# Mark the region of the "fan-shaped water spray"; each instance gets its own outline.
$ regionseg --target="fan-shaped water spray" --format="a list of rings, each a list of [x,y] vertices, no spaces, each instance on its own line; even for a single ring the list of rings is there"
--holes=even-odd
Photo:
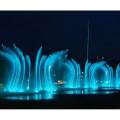
[[[6,81],[4,87],[4,92],[21,93],[28,93],[32,92],[33,93],[37,93],[43,91],[47,91],[47,92],[64,90],[69,89],[97,89],[106,88],[111,89],[109,88],[119,89],[120,87],[120,67],[119,63],[116,69],[115,74],[113,74],[113,68],[104,61],[93,63],[88,62],[88,59],[86,62],[84,72],[81,69],[80,64],[79,64],[73,59],[68,59],[68,50],[59,51],[53,53],[48,56],[44,55],[42,55],[42,47],[39,48],[36,57],[35,61],[35,65],[33,68],[32,65],[31,60],[29,55],[24,55],[22,51],[15,45],[13,45],[13,48],[5,47],[7,46],[2,45],[2,49],[0,52],[1,57],[3,57],[10,65],[9,72],[7,77],[5,81]],[[34,68],[34,70],[30,69]]]

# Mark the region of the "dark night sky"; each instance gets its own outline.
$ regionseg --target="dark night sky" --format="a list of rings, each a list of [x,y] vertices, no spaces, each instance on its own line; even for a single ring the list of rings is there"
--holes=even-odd
[[[89,20],[90,24],[90,54],[91,58],[98,55],[103,56],[107,59],[120,60],[120,12],[113,12],[111,11],[107,12],[101,11],[93,12],[91,11],[87,12],[82,11],[72,12],[71,11],[67,12],[57,12],[45,12],[41,11],[37,12],[32,12],[28,11],[30,12],[0,12],[0,43],[4,43],[5,45],[10,46],[14,43],[24,51],[24,53],[29,54],[34,60],[36,53],[37,49],[42,45],[43,47],[43,51],[46,55],[47,54],[51,53],[57,50],[68,49],[70,49],[69,54],[69,56],[81,62],[85,60],[86,50],[87,30],[87,25]]]

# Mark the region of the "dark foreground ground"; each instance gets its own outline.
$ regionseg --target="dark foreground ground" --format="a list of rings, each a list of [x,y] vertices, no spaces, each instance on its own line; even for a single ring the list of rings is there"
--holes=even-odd
[[[1,99],[0,102],[0,108],[3,109],[120,109],[120,93],[115,93],[116,94],[99,95],[101,94],[89,95],[63,95],[65,94],[57,95],[56,94],[55,99],[49,100],[28,101],[18,100],[20,101],[12,100],[5,100]]]

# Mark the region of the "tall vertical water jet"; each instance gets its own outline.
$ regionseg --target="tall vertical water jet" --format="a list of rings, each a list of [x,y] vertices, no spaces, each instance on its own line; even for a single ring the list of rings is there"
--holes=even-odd
[[[39,71],[38,70],[39,74],[38,73],[39,77],[38,75],[39,78],[41,90],[46,90],[44,89],[45,87],[45,75],[44,70],[45,62],[47,58],[48,57],[44,55],[40,58],[42,59],[39,61],[39,67],[38,65]]]
[[[26,80],[25,81],[25,76],[26,72],[25,74],[26,70],[25,58],[22,51],[17,47],[16,46],[14,43],[14,48],[16,52],[17,56],[18,55],[21,65],[21,73],[19,81],[17,84],[17,88],[19,92],[23,92],[25,90],[24,87],[24,83]]]
[[[90,88],[89,74],[89,69],[91,65],[91,63],[89,61],[89,49],[90,35],[90,25],[88,21],[87,30],[87,41],[86,54],[87,55],[86,58],[85,66],[84,70],[84,74],[83,81],[84,79],[83,84],[82,88]]]
[[[28,55],[25,56],[26,66],[26,75],[25,80],[27,81],[25,85],[26,86],[26,90],[29,91],[30,91],[30,87],[31,77],[31,63],[30,56]]]
[[[73,59],[71,60],[74,66],[75,72],[75,76],[73,88],[82,88],[81,83],[81,78],[80,80],[81,72],[80,65]]]
[[[90,88],[89,73],[89,70],[91,65],[92,64],[88,62],[88,59],[85,64],[84,72],[84,76],[83,80],[84,80],[82,88]]]
[[[35,89],[34,87],[35,92],[41,92],[39,91],[43,89],[42,88],[40,80],[42,78],[39,78],[39,71],[40,67],[39,69],[41,57],[42,52],[42,48],[41,46],[38,50],[36,57],[35,64],[35,74],[34,72],[35,76]]]

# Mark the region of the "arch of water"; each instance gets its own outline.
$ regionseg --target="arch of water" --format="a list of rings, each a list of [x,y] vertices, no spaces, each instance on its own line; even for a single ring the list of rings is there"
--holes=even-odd
[[[53,91],[65,89],[90,89],[111,88],[115,88],[119,89],[120,87],[120,65],[119,63],[115,71],[113,71],[113,68],[106,63],[106,61],[97,62],[92,64],[87,61],[86,62],[84,72],[82,72],[80,65],[73,59],[68,59],[67,55],[68,51],[68,50],[59,51],[53,53],[48,56],[44,55],[42,55],[42,47],[39,48],[36,56],[34,70],[31,70],[31,60],[29,55],[24,55],[22,51],[15,45],[13,45],[13,48],[5,47],[7,46],[2,45],[2,49],[0,52],[1,58],[2,56],[5,60],[9,61],[10,66],[8,76],[5,81],[6,85],[4,85],[4,92],[34,92],[36,93],[42,91]],[[115,72],[115,77],[113,73],[113,72]]]

